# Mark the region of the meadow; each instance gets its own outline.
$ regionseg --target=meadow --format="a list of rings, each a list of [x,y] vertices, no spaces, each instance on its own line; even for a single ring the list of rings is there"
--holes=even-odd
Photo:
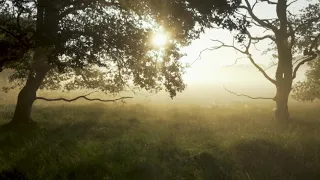
[[[218,180],[222,179],[247,180],[268,180],[320,179],[320,118],[319,104],[292,104],[291,109],[292,122],[288,124],[279,124],[273,119],[272,112],[273,104],[265,104],[254,103],[245,105],[240,103],[226,106],[218,106],[204,107],[199,105],[137,104],[133,103],[125,104],[73,103],[35,103],[33,117],[38,123],[37,127],[18,131],[9,131],[2,128],[0,132],[0,179],[90,179],[127,180]],[[14,105],[3,103],[0,107],[0,125],[7,123],[10,119],[14,109]]]

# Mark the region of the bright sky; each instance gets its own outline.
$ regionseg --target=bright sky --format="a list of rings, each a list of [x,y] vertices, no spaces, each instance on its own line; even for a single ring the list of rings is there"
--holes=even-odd
[[[252,81],[256,82],[269,83],[258,70],[251,69],[253,71],[241,70],[239,67],[239,71],[234,68],[230,71],[227,66],[232,65],[236,59],[244,56],[227,47],[213,51],[207,51],[202,54],[202,58],[194,63],[185,76],[186,82],[190,84],[199,83],[220,84],[226,82],[235,82]],[[217,39],[222,41],[226,44],[232,44],[233,39],[231,33],[225,30],[209,30],[204,34],[202,35],[200,39],[194,41],[191,45],[183,50],[188,54],[182,60],[184,62],[191,63],[197,59],[201,50],[216,45],[209,39]],[[267,68],[272,62],[271,55],[260,55],[268,46],[268,40],[266,40],[257,45],[258,50],[252,48],[250,52],[252,53],[256,62]],[[264,3],[259,3],[255,8],[255,14],[261,18],[270,18],[275,17],[275,6]],[[297,2],[290,6],[290,11],[294,13],[298,13],[298,10],[310,3],[308,0],[298,0]],[[237,65],[241,64],[246,67],[253,67],[249,60],[244,58],[245,59],[239,59]],[[252,29],[251,34],[253,35],[260,36],[268,33],[263,33],[263,30],[255,28],[257,29]],[[274,77],[275,68],[274,68],[267,71],[271,77]],[[301,72],[297,75],[304,76]]]

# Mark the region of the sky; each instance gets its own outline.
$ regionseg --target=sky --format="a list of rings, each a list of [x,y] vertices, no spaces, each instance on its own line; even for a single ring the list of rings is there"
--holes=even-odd
[[[263,84],[272,86],[254,66],[250,63],[248,59],[238,59],[237,64],[231,66],[237,58],[243,57],[242,53],[236,53],[233,49],[227,48],[224,48],[212,51],[207,51],[202,54],[201,59],[196,61],[187,71],[187,74],[183,77],[188,84],[221,84],[233,82],[238,83],[242,82]],[[224,42],[226,44],[232,44],[233,38],[229,31],[225,30],[209,29],[200,38],[196,40],[188,47],[186,47],[183,51],[188,55],[181,59],[185,63],[192,63],[198,58],[199,54],[203,49],[220,44],[214,43],[209,39],[217,39]],[[270,66],[274,60],[271,55],[262,55],[262,53],[268,46],[269,41],[265,40],[257,45],[257,49],[253,48],[250,50],[256,62],[260,64],[261,66],[266,68]],[[260,18],[270,18],[275,17],[275,6],[264,3],[259,3],[255,8],[254,13]],[[290,10],[293,13],[297,13],[299,9],[305,6],[310,2],[306,0],[298,0],[297,2],[291,5]],[[252,35],[260,36],[268,34],[268,32],[264,33],[262,29],[255,28],[250,30]],[[303,80],[306,67],[304,66],[298,74],[297,80]],[[267,71],[270,76],[274,78],[275,68],[272,68]],[[255,2],[251,0],[250,2]]]
[[[262,74],[250,63],[248,59],[238,59],[237,63],[234,64],[236,59],[244,56],[232,49],[224,48],[212,51],[207,51],[201,54],[201,59],[194,61],[199,57],[199,53],[204,49],[218,44],[213,43],[210,39],[216,39],[228,44],[232,44],[233,38],[229,31],[225,30],[209,29],[198,39],[193,41],[189,47],[185,47],[183,50],[187,55],[181,59],[182,62],[192,64],[191,68],[187,69],[187,73],[184,75],[184,79],[187,84],[187,89],[181,93],[179,93],[172,101],[167,92],[161,92],[154,96],[148,96],[150,94],[143,92],[143,94],[149,97],[141,96],[139,97],[135,96],[135,99],[143,99],[148,101],[161,102],[178,102],[176,103],[195,102],[204,103],[221,102],[227,100],[234,100],[240,98],[224,90],[223,86],[237,93],[247,94],[253,96],[274,97],[275,93],[275,89],[274,85],[264,78]],[[262,55],[262,51],[268,48],[268,41],[263,41],[257,45],[257,49],[253,48],[249,50],[252,53],[255,60],[261,67],[265,68],[269,67],[272,62],[277,60],[272,60],[271,55]],[[266,18],[275,17],[275,6],[265,3],[261,3],[255,7],[254,13],[261,18]],[[292,13],[296,13],[310,2],[307,0],[299,0],[291,6],[290,10]],[[261,36],[266,35],[263,30],[255,28],[250,30],[253,36]],[[300,80],[304,79],[304,73],[308,66],[305,66],[298,72],[296,80]],[[275,68],[270,68],[267,72],[271,78],[275,76]],[[251,100],[247,98],[241,98],[244,99]],[[319,0],[314,0],[314,2]],[[161,44],[165,42],[160,42]]]
[[[187,89],[178,95],[172,101],[166,92],[161,92],[155,95],[145,98],[148,102],[167,103],[183,103],[209,104],[237,102],[253,102],[257,103],[257,100],[252,100],[248,98],[236,96],[226,91],[224,87],[239,94],[245,94],[254,97],[266,97],[271,98],[275,96],[276,91],[275,86],[271,83],[253,66],[249,60],[244,58],[240,59],[234,65],[236,58],[244,57],[241,53],[229,48],[223,48],[212,51],[206,51],[201,55],[201,59],[197,59],[201,51],[209,47],[220,45],[212,42],[211,39],[219,40],[227,44],[231,45],[233,41],[233,37],[229,31],[220,29],[209,29],[198,39],[194,40],[190,46],[184,48],[183,52],[187,54],[180,60],[184,63],[192,64],[191,68],[187,69],[184,79],[187,84]],[[272,58],[272,52],[266,55],[262,55],[263,51],[269,47],[270,39],[257,44],[256,48],[252,47],[250,52],[257,63],[263,68],[267,68],[277,60]],[[275,6],[264,3],[260,3],[255,8],[254,13],[260,18],[271,18],[276,17],[276,13]],[[299,0],[291,6],[289,10],[293,13],[299,13],[300,9],[311,3],[307,0]],[[262,36],[272,32],[265,32],[264,29],[256,28],[251,28],[250,33],[254,36]],[[300,68],[295,81],[303,80],[305,71],[308,67],[305,65]],[[273,78],[275,76],[276,66],[265,71]]]

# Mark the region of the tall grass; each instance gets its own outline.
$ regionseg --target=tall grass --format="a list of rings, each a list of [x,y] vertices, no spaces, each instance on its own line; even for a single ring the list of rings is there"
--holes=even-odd
[[[28,179],[106,179],[119,180],[130,179],[151,180],[155,179],[178,180],[247,179],[251,180],[270,179],[320,179],[320,123],[318,105],[301,105],[295,104],[291,109],[293,120],[290,124],[281,124],[274,122],[272,114],[272,104],[263,104],[259,105],[249,104],[237,104],[225,106],[219,106],[203,107],[195,105],[150,105],[132,104],[122,105],[89,103],[85,104],[55,104],[37,103],[34,109],[33,118],[39,123],[36,129],[17,132],[1,129],[0,138],[0,179],[18,177]],[[9,121],[13,111],[14,105],[0,105],[0,125]]]

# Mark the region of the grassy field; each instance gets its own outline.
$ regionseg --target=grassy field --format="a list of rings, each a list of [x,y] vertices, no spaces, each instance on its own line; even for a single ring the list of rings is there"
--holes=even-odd
[[[39,124],[37,128],[27,131],[9,132],[2,129],[0,133],[0,179],[10,178],[25,179],[91,179],[98,180],[102,179],[119,180],[131,179],[142,180],[217,180],[223,179],[248,180],[292,180],[296,179],[307,180],[320,179],[320,116],[319,105],[294,105],[291,109],[291,113],[294,120],[291,124],[279,124],[274,121],[272,115],[272,104],[256,105],[248,105],[236,104],[226,107],[215,106],[210,108],[188,105],[150,105],[128,104],[123,106],[111,104],[47,104],[43,103],[35,105],[33,117]],[[13,111],[14,105],[0,105],[0,125],[9,121]]]

